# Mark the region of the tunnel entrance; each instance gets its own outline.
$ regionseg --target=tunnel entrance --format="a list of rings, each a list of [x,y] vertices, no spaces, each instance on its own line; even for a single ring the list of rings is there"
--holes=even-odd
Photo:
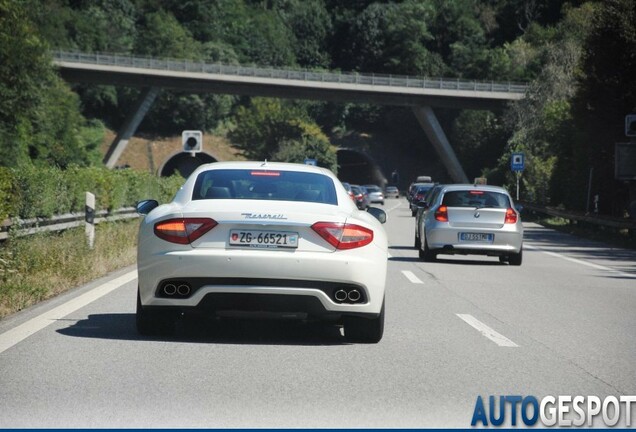
[[[203,164],[217,162],[217,159],[205,152],[195,153],[193,157],[190,153],[184,152],[180,152],[170,157],[159,170],[159,175],[162,177],[168,177],[178,172],[182,176],[186,178],[199,166]]]
[[[386,186],[387,180],[377,163],[368,155],[360,151],[353,149],[342,148],[337,151],[338,171],[338,177],[341,181],[359,185],[370,184],[375,184],[383,188]]]

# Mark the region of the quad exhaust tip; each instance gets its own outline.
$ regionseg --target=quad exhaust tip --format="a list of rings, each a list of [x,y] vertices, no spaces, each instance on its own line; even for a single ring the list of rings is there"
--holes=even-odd
[[[334,296],[336,300],[341,302],[346,300],[348,297],[347,292],[343,290],[339,290],[335,292]]]
[[[362,293],[357,289],[350,289],[348,290],[342,289],[334,291],[333,296],[336,301],[342,303],[355,303],[359,302],[362,298]]]
[[[357,302],[361,298],[361,294],[358,290],[354,289],[355,290],[351,290],[348,294],[348,299],[353,302]]]
[[[188,297],[192,292],[191,288],[188,284],[176,282],[177,283],[169,283],[171,282],[165,284],[161,290],[162,294],[168,297]]]

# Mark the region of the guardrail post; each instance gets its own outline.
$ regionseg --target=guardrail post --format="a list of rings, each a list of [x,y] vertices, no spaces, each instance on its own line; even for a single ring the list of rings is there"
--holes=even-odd
[[[94,245],[95,233],[95,227],[94,223],[95,213],[95,195],[89,192],[86,192],[85,219],[85,230],[89,249],[93,249]]]

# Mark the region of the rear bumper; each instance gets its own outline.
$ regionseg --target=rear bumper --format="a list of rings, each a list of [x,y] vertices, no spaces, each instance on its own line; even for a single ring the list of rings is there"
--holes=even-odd
[[[506,231],[502,230],[498,231],[492,231],[480,229],[438,228],[440,229],[430,229],[426,231],[426,238],[428,247],[438,253],[457,254],[473,254],[499,256],[514,253],[519,253],[522,247],[523,234],[514,230]],[[469,242],[463,242],[459,241],[459,232],[483,232],[495,234],[493,243]]]
[[[384,296],[386,273],[386,253],[373,246],[350,251],[338,251],[331,253],[300,253],[288,251],[268,251],[237,249],[195,249],[138,257],[138,266],[140,298],[143,307],[163,307],[194,311],[249,310],[257,305],[259,310],[277,312],[306,312],[313,315],[364,314],[379,314]],[[182,280],[191,283],[192,293],[184,298],[167,298],[160,296],[159,287],[167,280]],[[333,296],[335,289],[343,288],[348,289],[360,289],[363,302],[353,303],[338,303]]]

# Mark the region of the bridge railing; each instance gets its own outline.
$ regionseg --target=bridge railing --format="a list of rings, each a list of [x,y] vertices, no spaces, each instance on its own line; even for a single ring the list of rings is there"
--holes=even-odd
[[[451,90],[490,92],[517,93],[526,93],[527,85],[523,83],[467,80],[448,78],[433,78],[409,76],[325,71],[317,71],[301,69],[290,69],[248,66],[200,62],[189,60],[167,59],[127,55],[57,51],[53,51],[53,56],[56,61],[78,63],[126,67],[183,72],[227,75],[264,78],[336,83],[359,84],[363,85]]]

